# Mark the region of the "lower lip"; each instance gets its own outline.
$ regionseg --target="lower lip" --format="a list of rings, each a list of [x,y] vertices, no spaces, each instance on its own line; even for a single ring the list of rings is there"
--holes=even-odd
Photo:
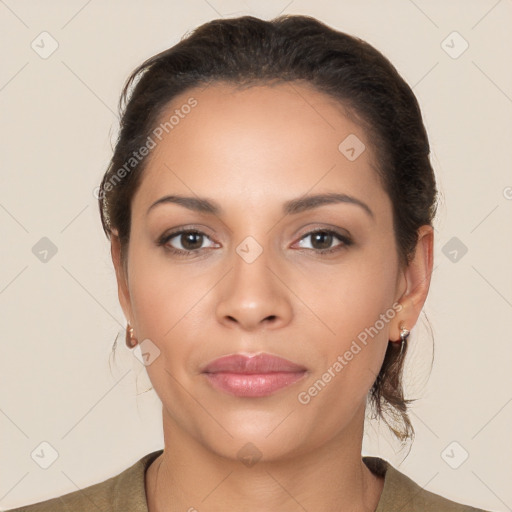
[[[215,388],[236,396],[245,397],[260,397],[267,396],[302,379],[306,373],[306,370],[301,372],[279,372],[263,374],[248,374],[226,373],[222,372],[216,373],[205,373],[208,380]]]

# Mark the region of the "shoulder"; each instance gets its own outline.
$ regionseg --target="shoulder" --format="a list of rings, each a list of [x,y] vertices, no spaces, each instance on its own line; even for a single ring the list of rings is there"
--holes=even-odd
[[[382,493],[377,508],[375,512],[395,512],[408,510],[406,512],[490,512],[451,500],[429,491],[423,488],[406,475],[395,468],[387,461],[378,457],[372,457],[366,456],[362,458],[369,469],[385,478]]]
[[[141,512],[147,512],[147,503],[145,491],[145,472],[151,463],[163,450],[159,450],[146,455],[119,474],[106,480],[67,494],[44,501],[9,510],[5,512],[98,512],[98,510]]]

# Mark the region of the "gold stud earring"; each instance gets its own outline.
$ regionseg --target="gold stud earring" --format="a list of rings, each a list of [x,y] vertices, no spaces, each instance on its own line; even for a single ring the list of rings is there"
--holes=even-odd
[[[126,329],[126,343],[127,347],[131,349],[137,345],[138,341],[134,336],[134,332],[133,327],[132,328],[128,322]]]
[[[401,342],[400,351],[400,355],[401,355],[403,351],[408,338],[410,334],[410,331],[402,325],[400,327],[400,336]]]

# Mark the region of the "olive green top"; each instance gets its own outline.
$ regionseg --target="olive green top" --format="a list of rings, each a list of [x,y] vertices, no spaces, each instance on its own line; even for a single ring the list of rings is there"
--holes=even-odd
[[[8,512],[148,512],[145,488],[145,472],[153,460],[161,454],[163,450],[158,450],[146,455],[119,474],[104,481],[53,499],[13,509]],[[422,488],[407,476],[396,469],[387,461],[378,457],[362,456],[363,461],[371,471],[385,478],[383,490],[375,512],[489,512],[449,500]]]

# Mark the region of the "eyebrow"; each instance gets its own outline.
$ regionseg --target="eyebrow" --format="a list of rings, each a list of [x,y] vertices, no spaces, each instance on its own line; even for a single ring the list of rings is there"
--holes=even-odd
[[[366,203],[352,196],[346,194],[332,193],[326,193],[322,194],[308,195],[295,199],[286,201],[283,205],[283,214],[288,215],[296,214],[328,204],[345,203],[352,204],[360,207],[373,219],[375,214]],[[177,204],[195,212],[217,215],[222,214],[222,208],[215,202],[205,198],[177,195],[167,195],[154,202],[148,209],[147,214],[158,205],[165,204]]]

